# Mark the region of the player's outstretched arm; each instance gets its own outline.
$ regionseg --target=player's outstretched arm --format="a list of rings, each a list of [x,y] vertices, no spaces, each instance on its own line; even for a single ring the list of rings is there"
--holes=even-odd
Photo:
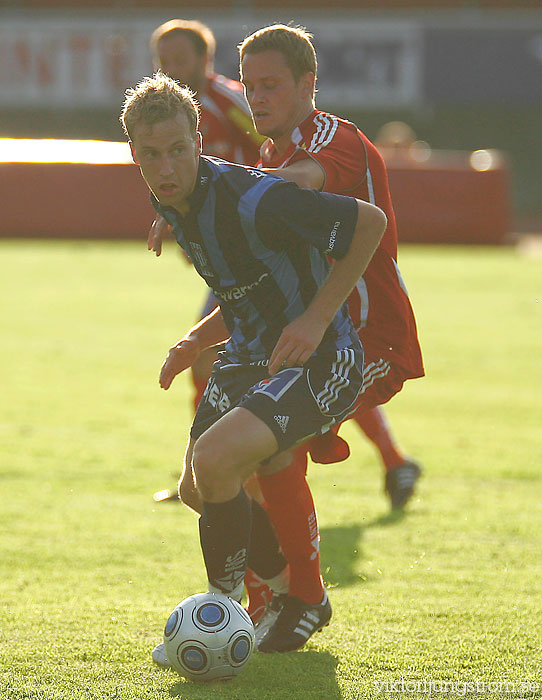
[[[218,306],[214,311],[203,319],[197,324],[171,348],[161,368],[159,380],[160,386],[166,390],[170,387],[173,380],[180,373],[194,364],[202,351],[226,340],[230,334],[225,325]]]
[[[283,178],[296,183],[300,187],[321,190],[325,182],[325,172],[322,166],[314,159],[309,157],[282,168],[262,168],[263,171]]]
[[[355,230],[348,251],[344,257],[335,261],[327,278],[304,313],[284,328],[270,358],[269,373],[274,374],[282,368],[303,365],[312,355],[320,343],[326,330],[337,312],[365,271],[383,235],[387,225],[387,218],[381,209],[361,200],[357,200],[358,216]]]

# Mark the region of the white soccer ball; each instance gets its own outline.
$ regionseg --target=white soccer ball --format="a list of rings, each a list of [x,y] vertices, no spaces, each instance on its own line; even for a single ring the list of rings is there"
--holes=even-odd
[[[227,679],[239,674],[252,655],[255,641],[253,624],[246,610],[238,603],[222,594],[202,593],[190,596],[177,605],[169,617],[164,630],[164,644],[166,653],[172,667],[181,675],[192,680],[202,680]]]

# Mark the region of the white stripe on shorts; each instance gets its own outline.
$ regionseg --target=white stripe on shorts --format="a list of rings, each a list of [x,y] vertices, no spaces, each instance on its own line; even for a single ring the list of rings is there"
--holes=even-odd
[[[322,413],[329,413],[330,404],[334,403],[338,398],[339,392],[349,384],[348,377],[350,370],[355,365],[355,356],[352,348],[347,348],[337,351],[337,359],[335,360],[331,369],[331,376],[327,379],[323,389],[315,398]]]
[[[367,389],[373,385],[376,380],[385,377],[390,372],[391,368],[390,363],[381,358],[376,362],[372,362],[367,365],[364,370],[363,385],[361,393],[364,393]]]

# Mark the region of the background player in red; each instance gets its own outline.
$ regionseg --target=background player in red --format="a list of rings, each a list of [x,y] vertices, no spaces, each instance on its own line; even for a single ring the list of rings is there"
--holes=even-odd
[[[200,106],[200,126],[205,154],[219,157],[232,162],[253,165],[257,160],[262,137],[256,132],[245,97],[242,84],[215,72],[214,61],[216,46],[215,38],[210,28],[198,21],[172,19],[159,26],[151,36],[150,47],[154,68],[159,69],[181,84],[189,86],[195,93]],[[194,404],[197,407],[207,383],[217,353],[212,349],[202,353],[192,370],[192,379],[195,387]],[[211,294],[200,315],[205,316],[217,305]],[[160,254],[160,241],[156,238],[156,253]]]
[[[158,27],[151,36],[150,47],[154,68],[159,69],[180,83],[187,85],[193,90],[200,105],[200,130],[202,134],[205,153],[234,162],[254,165],[262,139],[255,130],[241,83],[214,72],[214,59],[216,47],[215,37],[209,27],[198,21],[178,19],[172,19]]]
[[[260,167],[272,170],[305,186],[341,194],[352,194],[378,204],[388,213],[389,224],[380,248],[379,258],[374,260],[350,299],[350,310],[370,359],[366,373],[364,401],[353,418],[379,450],[387,473],[385,486],[394,507],[402,507],[411,495],[420,468],[400,451],[393,438],[383,411],[379,406],[400,389],[405,379],[424,375],[413,315],[397,265],[397,234],[384,163],[377,149],[355,125],[315,109],[314,96],[310,94],[310,84],[302,97],[290,88],[297,87],[305,69],[301,56],[304,50],[309,54],[313,53],[309,35],[293,28],[276,25],[259,31],[247,38],[241,46],[241,71],[253,117],[258,131],[269,136],[261,150]],[[314,72],[317,58],[314,53]]]

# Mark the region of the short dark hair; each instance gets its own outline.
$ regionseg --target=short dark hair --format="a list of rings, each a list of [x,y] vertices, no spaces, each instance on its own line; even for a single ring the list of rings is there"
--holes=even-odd
[[[269,50],[274,50],[282,53],[289,68],[296,82],[307,72],[311,72],[317,75],[317,61],[315,49],[311,41],[313,37],[303,26],[289,26],[281,24],[274,24],[261,29],[246,37],[242,43],[238,46],[241,64],[245,55],[259,53]]]

